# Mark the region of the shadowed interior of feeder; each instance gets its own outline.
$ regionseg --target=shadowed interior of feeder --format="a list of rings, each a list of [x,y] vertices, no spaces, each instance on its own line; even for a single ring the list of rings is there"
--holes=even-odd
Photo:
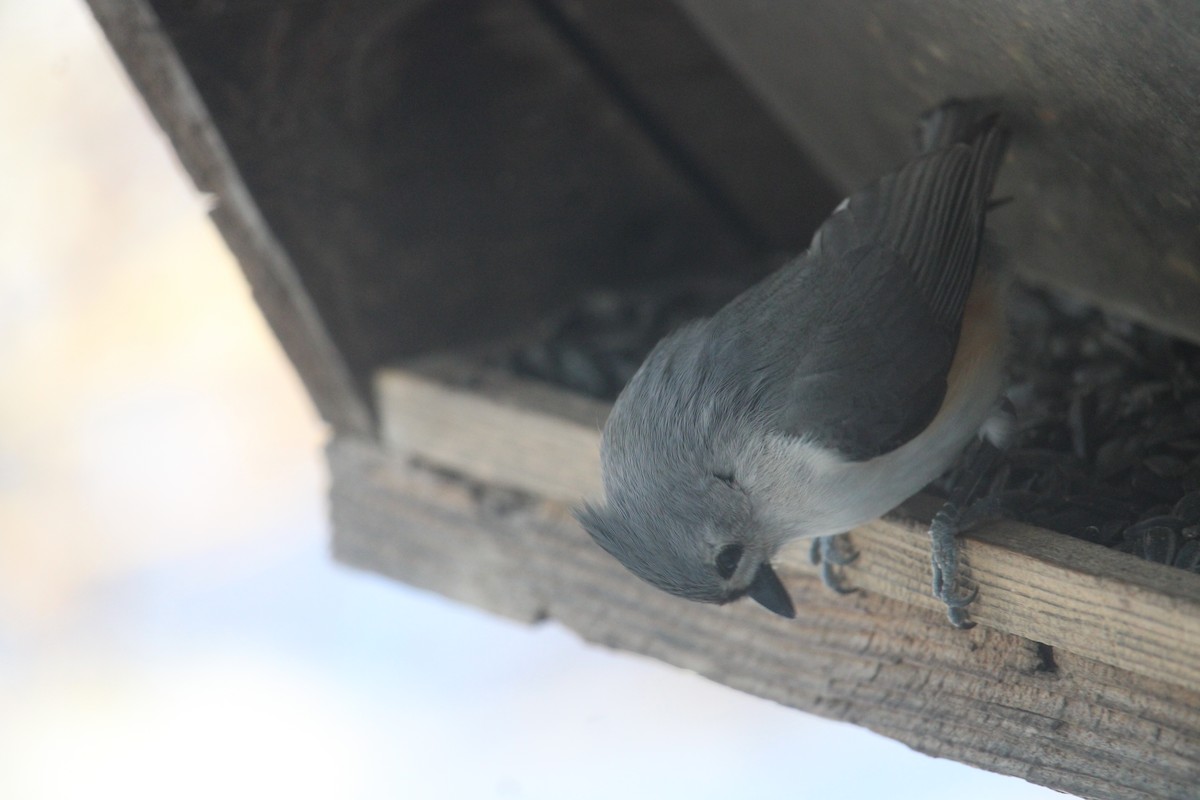
[[[840,198],[677,8],[665,0],[558,6],[521,0],[466,0],[450,3],[363,0],[318,4],[152,1],[266,221],[287,252],[335,345],[367,398],[373,370],[409,355],[510,335],[569,303],[588,287],[641,285],[693,276],[761,277],[772,253],[797,251]]]

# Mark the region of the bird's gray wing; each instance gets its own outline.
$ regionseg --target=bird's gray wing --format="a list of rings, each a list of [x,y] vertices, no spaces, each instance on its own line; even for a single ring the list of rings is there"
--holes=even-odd
[[[895,173],[851,197],[842,211],[833,215],[816,234],[808,255],[815,259],[832,261],[835,269],[840,258],[861,247],[870,245],[895,254],[907,267],[911,279],[939,323],[957,334],[965,301],[973,283],[991,191],[1007,144],[1007,133],[990,117],[980,122],[973,141],[955,143],[920,156]]]
[[[848,200],[820,229],[806,254],[743,297],[743,318],[762,321],[762,338],[770,342],[761,353],[745,352],[755,367],[759,407],[777,429],[837,451],[852,460],[865,460],[887,452],[912,439],[928,425],[941,405],[960,330],[964,305],[973,283],[990,194],[1005,146],[1005,132],[986,121],[970,143],[956,143],[920,157]]]

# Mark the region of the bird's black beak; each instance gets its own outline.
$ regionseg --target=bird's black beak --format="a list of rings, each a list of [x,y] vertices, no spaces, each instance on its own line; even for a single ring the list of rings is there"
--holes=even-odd
[[[786,618],[795,618],[794,604],[782,583],[769,563],[764,561],[758,570],[752,582],[748,587],[747,594],[766,609]]]

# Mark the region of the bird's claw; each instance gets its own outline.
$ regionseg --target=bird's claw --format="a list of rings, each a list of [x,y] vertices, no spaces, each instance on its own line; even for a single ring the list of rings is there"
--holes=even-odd
[[[858,553],[852,546],[844,533],[831,536],[818,537],[814,539],[810,549],[810,561],[815,565],[820,565],[820,577],[826,587],[840,594],[848,594],[856,592],[856,588],[846,586],[841,571],[836,568],[847,565],[858,559]]]
[[[977,495],[984,481],[993,471],[1000,454],[997,444],[1004,445],[1015,427],[1015,414],[1010,403],[1006,401],[994,417],[996,423],[967,455],[968,464],[951,496],[934,517],[930,528],[933,595],[944,603],[950,623],[963,629],[975,626],[968,618],[967,607],[978,597],[978,587],[971,584],[960,563],[959,537],[963,532],[1005,516],[1006,502],[1002,496],[990,494],[971,502]]]
[[[949,607],[947,609],[947,617],[950,623],[956,628],[962,630],[968,630],[976,626],[977,623],[970,621],[964,609]]]
[[[945,604],[949,621],[956,627],[962,629],[973,627],[975,623],[969,621],[966,609],[977,597],[979,588],[962,585],[964,578],[961,574],[958,537],[964,515],[956,504],[948,501],[935,516],[930,528],[931,544],[932,594]]]

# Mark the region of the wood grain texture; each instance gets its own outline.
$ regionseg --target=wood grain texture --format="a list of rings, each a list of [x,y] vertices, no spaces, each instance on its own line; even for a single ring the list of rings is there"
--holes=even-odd
[[[377,378],[381,438],[395,450],[416,455],[442,467],[457,470],[494,485],[510,487],[567,502],[602,493],[599,469],[599,435],[607,415],[607,405],[541,384],[516,380],[500,370],[479,369],[454,357],[433,357],[416,362],[412,371],[381,370]]]
[[[1119,667],[1184,686],[1200,686],[1200,577],[1178,569],[1146,562],[1129,555],[1049,531],[1005,521],[967,534],[964,546],[965,560],[981,593],[971,608],[971,619],[983,625],[1071,651]],[[942,606],[930,593],[931,576],[927,522],[932,513],[921,513],[908,520],[896,515],[864,525],[849,536],[861,556],[845,570],[848,585],[936,611]],[[795,567],[816,570],[806,565],[806,547],[795,547],[785,559]],[[933,502],[909,503],[908,508],[925,506],[927,511],[937,506]]]
[[[1195,797],[1200,775],[1200,693],[1170,682],[1132,673],[1066,651],[1047,652],[1028,640],[981,626],[965,633],[948,627],[940,611],[917,608],[867,591],[843,598],[825,590],[815,578],[785,568],[783,574],[797,601],[798,617],[789,622],[743,602],[717,608],[673,598],[639,581],[591,543],[561,503],[483,484],[460,475],[418,467],[372,443],[342,438],[330,446],[335,555],[342,561],[529,622],[553,618],[592,642],[649,655],[750,693],[818,714],[865,726],[924,752],[1008,774],[1085,797],[1124,800]]]
[[[967,535],[964,556],[981,595],[971,610],[972,619],[988,627],[1037,641],[1142,675],[1188,687],[1200,686],[1200,576],[1145,561],[1052,532],[1005,522]],[[602,496],[598,461],[599,437],[607,407],[455,357],[436,357],[414,364],[411,369],[382,371],[377,380],[383,440],[391,451],[416,457],[491,485],[525,492],[569,505]],[[868,524],[850,534],[861,557],[844,570],[848,584],[936,612],[940,606],[930,595],[929,545],[924,526],[935,508],[928,497],[907,503],[902,514]],[[807,544],[799,541],[781,557],[798,572],[815,572],[807,562]]]
[[[248,278],[256,300],[306,386],[323,418],[341,433],[364,434],[373,428],[367,397],[358,387],[287,253],[262,215],[193,81],[148,0],[89,0],[92,12],[159,125],[170,138],[181,161],[200,191],[213,194],[217,201],[210,215]]]

